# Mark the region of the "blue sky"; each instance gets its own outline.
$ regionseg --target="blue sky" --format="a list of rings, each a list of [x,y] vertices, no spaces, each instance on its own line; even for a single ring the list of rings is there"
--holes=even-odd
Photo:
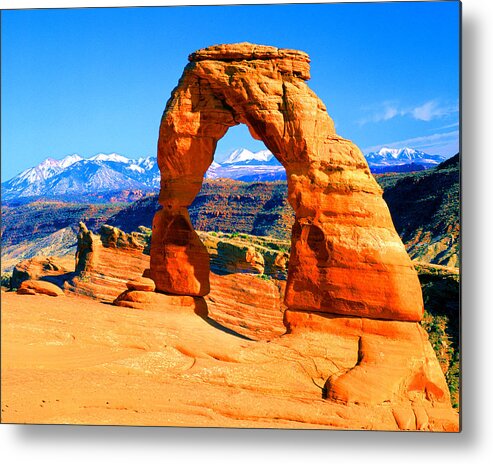
[[[1,122],[2,181],[50,156],[57,159],[75,153],[88,157],[101,152],[116,152],[131,157],[156,154],[159,122],[166,103],[181,74],[189,53],[212,44],[245,41],[307,51],[312,59],[310,86],[325,103],[339,134],[352,140],[366,153],[384,146],[409,146],[449,157],[458,151],[459,93],[459,3],[451,2],[368,3],[342,4],[92,9],[26,10],[2,11],[2,56]],[[215,158],[220,161],[233,148],[263,149],[263,144],[252,140],[245,127],[230,128],[218,145]]]

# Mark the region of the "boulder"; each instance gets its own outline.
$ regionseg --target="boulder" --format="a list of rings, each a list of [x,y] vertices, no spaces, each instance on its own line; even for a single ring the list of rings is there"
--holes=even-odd
[[[141,277],[137,277],[127,282],[126,285],[129,290],[134,290],[146,292],[153,292],[155,289],[155,284],[153,280],[149,278]]]
[[[207,315],[207,307],[201,298],[196,298],[188,296],[168,295],[153,292],[134,290],[126,290],[119,295],[112,303],[116,306],[127,307],[137,309],[142,309],[159,310],[171,306],[178,308],[178,310],[189,309],[198,314],[205,316]]]
[[[38,280],[27,280],[22,283],[17,292],[17,293],[22,294],[27,294],[32,295],[33,293],[38,294],[43,294],[55,297],[64,295],[63,291],[57,286],[49,282]]]

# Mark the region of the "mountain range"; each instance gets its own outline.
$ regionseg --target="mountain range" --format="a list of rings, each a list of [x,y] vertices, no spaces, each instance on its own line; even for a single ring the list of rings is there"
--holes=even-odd
[[[407,147],[398,149],[384,147],[377,151],[364,154],[372,173],[399,172],[408,172],[424,170],[434,167],[438,165],[445,160],[445,157],[438,155],[433,155]]]
[[[60,160],[48,158],[38,165],[24,171],[1,185],[3,203],[27,202],[38,198],[85,202],[126,201],[140,197],[159,188],[160,175],[156,157],[141,157],[137,159],[130,159],[117,153],[107,154],[101,153],[86,159],[76,154],[70,155]],[[285,169],[270,151],[262,150],[254,153],[247,149],[241,148],[233,151],[220,163],[213,161],[204,178],[211,179],[226,178],[245,182],[286,180]],[[373,173],[418,171],[436,166],[445,159],[441,156],[429,154],[409,148],[396,149],[383,148],[376,152],[369,153],[366,158]],[[121,192],[127,192],[124,196]]]

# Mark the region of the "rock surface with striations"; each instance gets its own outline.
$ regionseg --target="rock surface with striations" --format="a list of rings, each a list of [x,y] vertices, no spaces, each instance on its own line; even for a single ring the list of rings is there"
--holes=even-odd
[[[82,221],[79,225],[78,242],[74,276],[65,285],[68,291],[110,302],[127,289],[126,283],[129,279],[140,276],[148,266],[148,257],[143,252],[145,248],[144,238],[146,234],[135,232],[127,234],[114,227],[104,226],[100,229],[101,235],[92,233]]]

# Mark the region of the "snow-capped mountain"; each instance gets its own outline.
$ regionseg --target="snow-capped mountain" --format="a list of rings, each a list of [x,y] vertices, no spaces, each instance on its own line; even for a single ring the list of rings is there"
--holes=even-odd
[[[221,164],[224,166],[235,165],[243,165],[247,166],[252,165],[258,166],[263,165],[277,166],[281,166],[280,162],[279,162],[269,150],[262,150],[254,153],[249,150],[244,148],[234,150]]]
[[[248,182],[257,181],[269,181],[286,180],[286,174],[284,168],[281,164],[269,150],[262,150],[254,153],[247,149],[243,148],[239,148],[230,153],[222,163],[213,162],[204,176],[209,179],[222,178],[226,178]]]
[[[55,176],[83,158],[75,154],[67,156],[61,160],[56,160],[50,157],[45,160],[37,166],[27,169],[8,181],[2,184],[2,197],[8,197],[10,192],[26,192],[27,196],[31,196],[38,195],[42,193],[44,183],[49,179]]]
[[[88,161],[98,161],[113,162],[117,162],[127,164],[131,162],[132,161],[124,156],[114,153],[110,154],[106,154],[100,153],[88,159]]]
[[[2,183],[2,201],[23,200],[42,198],[77,199],[73,201],[89,201],[89,198],[84,200],[83,196],[103,196],[111,192],[117,192],[138,190],[143,192],[158,191],[160,182],[160,176],[156,157],[141,157],[137,159],[131,159],[116,153],[105,154],[101,153],[86,159],[76,154],[67,156],[59,161],[49,157],[38,165],[28,169],[6,182]],[[214,161],[204,176],[209,179],[225,178],[250,182],[286,180],[285,169],[269,150],[262,150],[255,153],[245,148],[240,148],[233,151],[220,163]],[[402,172],[429,168],[435,166],[445,159],[441,156],[433,155],[409,148],[396,149],[383,148],[378,151],[367,154],[366,158],[373,173],[389,172]]]
[[[37,166],[28,169],[6,182],[2,183],[2,200],[7,201],[21,198],[44,197],[48,198],[59,197],[81,196],[87,194],[94,194],[127,190],[153,190],[159,188],[159,171],[155,157],[144,157],[134,160],[115,153],[109,154],[101,153],[87,159],[75,154],[59,160],[48,158]]]
[[[392,168],[411,164],[427,168],[433,167],[445,160],[445,157],[437,155],[433,155],[417,150],[408,147],[399,149],[383,147],[379,151],[366,154],[365,157],[372,171],[374,171],[378,168]]]
[[[77,154],[72,154],[74,155],[69,155],[57,162],[59,167],[63,169],[66,168],[75,163],[82,160],[83,158]]]

